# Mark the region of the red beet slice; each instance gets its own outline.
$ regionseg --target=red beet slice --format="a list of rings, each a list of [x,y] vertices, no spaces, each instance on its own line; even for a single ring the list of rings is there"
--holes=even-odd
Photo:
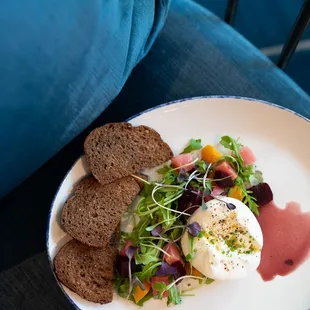
[[[172,266],[176,268],[176,273],[174,275],[175,280],[177,280],[177,279],[186,275],[186,271],[183,265],[180,261],[173,263]],[[183,280],[181,280],[177,283],[179,283]]]
[[[198,193],[196,188],[189,188],[188,190],[184,192],[180,199],[178,203],[179,211],[185,212],[189,214],[193,214],[201,205],[202,201],[202,194],[200,190]],[[193,192],[197,192],[197,193],[193,193]],[[192,207],[195,206],[197,207]]]
[[[270,187],[267,183],[261,183],[257,185],[250,188],[249,187],[249,191],[251,191],[250,195],[256,199],[256,203],[260,206],[266,205],[267,204],[273,200],[273,193]]]
[[[222,179],[219,181],[215,181],[215,182],[218,186],[222,188],[233,187],[234,185],[234,183],[231,177],[226,172],[220,171],[215,171],[214,175],[214,179]]]
[[[118,255],[116,259],[116,268],[119,273],[121,277],[128,277],[129,275],[129,261],[128,257],[124,256]],[[132,259],[131,262],[131,272],[133,273],[141,270],[141,267],[136,265],[134,259]]]

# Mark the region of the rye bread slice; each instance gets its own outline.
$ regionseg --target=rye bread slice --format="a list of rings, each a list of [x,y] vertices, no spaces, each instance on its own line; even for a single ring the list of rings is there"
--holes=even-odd
[[[74,238],[87,245],[97,247],[104,247],[109,241],[113,233],[119,224],[123,213],[134,200],[140,191],[140,187],[133,177],[129,177],[123,178],[106,185],[101,185],[94,177],[90,176],[85,178],[77,184],[71,197],[66,202],[62,210],[61,219],[62,224],[66,232]]]
[[[125,122],[119,123],[110,123],[96,129],[91,132],[86,139],[84,145],[86,160],[95,178],[103,185],[112,182],[117,179],[128,176],[147,168],[152,168],[169,160],[174,155],[167,143],[162,140],[160,135],[154,130],[146,126],[142,126],[134,127],[130,124]]]
[[[62,247],[55,257],[54,260],[54,269],[57,277],[60,282],[86,300],[103,304],[111,302],[113,298],[113,282],[112,284],[114,264],[117,250],[117,248],[108,245],[104,248],[96,248],[85,245],[76,240],[72,239]]]

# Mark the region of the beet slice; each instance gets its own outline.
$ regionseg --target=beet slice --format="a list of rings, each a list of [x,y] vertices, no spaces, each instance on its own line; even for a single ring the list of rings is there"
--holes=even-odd
[[[189,188],[189,189],[185,191],[179,200],[178,204],[179,210],[180,211],[185,212],[189,214],[192,214],[201,206],[202,202],[202,192],[200,191],[196,194],[191,191],[197,192],[197,189],[191,188]],[[196,207],[191,207],[194,206]]]
[[[273,200],[273,193],[270,187],[267,183],[261,183],[257,185],[250,188],[249,189],[250,193],[251,191],[250,196],[251,196],[256,199],[256,203],[260,206],[266,205],[267,204]]]
[[[121,277],[128,277],[129,275],[129,261],[128,257],[124,256],[118,255],[116,259],[116,268]],[[133,273],[141,270],[141,267],[136,265],[134,259],[132,259],[131,262],[131,272]]]
[[[174,276],[175,280],[177,280],[177,279],[186,275],[186,271],[182,263],[182,262],[179,261],[172,264],[172,266],[176,268],[176,273],[175,271]],[[183,280],[181,280],[177,283],[179,283]]]
[[[219,181],[215,181],[215,182],[218,186],[222,188],[233,187],[234,185],[234,183],[231,177],[226,173],[222,171],[215,171],[214,175],[214,179],[222,179]]]

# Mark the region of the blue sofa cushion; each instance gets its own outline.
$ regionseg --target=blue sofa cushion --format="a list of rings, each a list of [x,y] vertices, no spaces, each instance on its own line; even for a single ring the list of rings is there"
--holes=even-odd
[[[48,1],[34,0],[29,1],[19,0],[2,0],[0,14],[0,146],[2,153],[0,160],[0,175],[10,174],[5,183],[1,182],[0,198],[7,192],[45,162],[96,118],[118,94],[134,66],[140,61],[150,48],[164,22],[168,9],[170,0],[65,0],[52,0]]]

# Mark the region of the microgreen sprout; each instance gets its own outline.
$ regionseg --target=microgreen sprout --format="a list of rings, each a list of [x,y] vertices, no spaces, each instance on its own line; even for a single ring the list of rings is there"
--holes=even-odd
[[[236,209],[236,206],[235,205],[231,203],[227,203],[226,201],[222,199],[217,196],[212,196],[213,198],[225,204],[228,209],[231,210],[232,210]]]
[[[226,203],[226,205],[229,210],[233,210],[237,208],[236,207],[234,204],[230,203]]]
[[[181,183],[185,181],[187,177],[187,175],[184,168],[182,168],[179,173],[177,179],[178,182]]]
[[[206,188],[207,187],[206,182],[207,176],[212,165],[213,164],[208,164],[208,166],[205,173],[203,177],[203,187]]]
[[[147,243],[148,244],[144,243],[139,243],[142,245],[146,247],[149,247],[154,248],[160,251],[166,255],[170,257],[171,255],[161,248],[157,246],[157,245],[150,241],[146,241]]]
[[[196,170],[192,172],[188,178],[188,179],[185,185],[185,188],[187,188],[187,187],[192,180],[195,179],[196,179],[196,178],[200,173],[200,172]]]
[[[126,252],[125,253],[128,258],[128,265],[129,283],[129,289],[128,293],[127,298],[128,299],[131,293],[133,287],[132,278],[131,265],[131,261],[134,255],[138,248],[134,246],[129,246],[126,250]]]
[[[193,236],[194,237],[196,237],[201,230],[201,226],[196,222],[194,222],[188,225],[188,230],[189,234]]]
[[[177,268],[173,266],[168,265],[165,261],[163,261],[160,267],[157,269],[156,274],[157,275],[173,275],[177,272]]]
[[[151,235],[154,236],[160,236],[160,232],[161,234],[163,227],[162,229],[162,224],[160,224],[158,225],[151,230]]]
[[[144,179],[138,176],[133,174],[134,175],[130,175],[134,178],[137,179],[142,182],[148,185],[151,185],[151,183]]]
[[[165,291],[168,291],[173,288],[173,287],[184,279],[191,278],[189,279],[205,280],[205,278],[191,275],[186,275],[178,278],[173,282],[167,285],[160,283],[160,285],[156,285],[155,288],[156,289],[160,290],[159,294],[159,298],[162,299]]]
[[[160,186],[155,186],[153,190],[151,196],[152,194],[152,198],[155,204],[156,204],[161,208],[165,209],[169,211],[174,212],[176,213],[185,215],[190,216],[190,214],[169,208],[161,204],[156,200],[154,194],[155,196],[156,190],[157,192],[159,188],[160,190]],[[173,200],[175,200],[181,197],[182,196],[182,192],[176,199]]]
[[[201,149],[202,147],[201,143],[201,139],[190,139],[188,146],[185,148],[181,154],[188,153],[192,152],[192,151]]]

